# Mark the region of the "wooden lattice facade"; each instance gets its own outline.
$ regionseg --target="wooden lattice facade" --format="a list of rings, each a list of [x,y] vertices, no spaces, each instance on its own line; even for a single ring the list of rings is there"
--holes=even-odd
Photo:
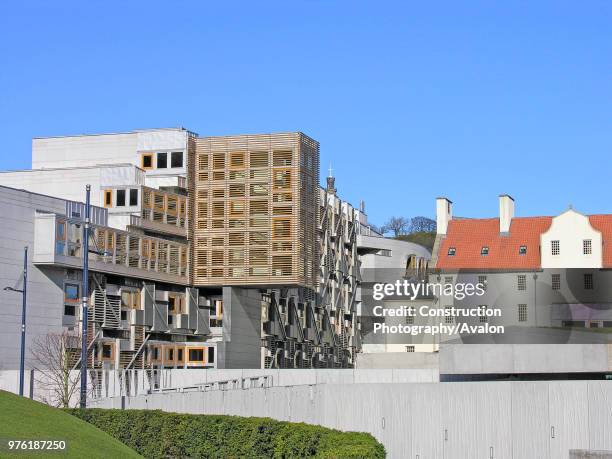
[[[190,230],[190,238],[192,242],[193,284],[197,286],[218,285],[294,285],[316,289],[319,259],[317,239],[317,227],[319,207],[318,181],[319,169],[319,144],[302,133],[283,133],[279,134],[192,138],[189,143],[190,198],[193,225]]]

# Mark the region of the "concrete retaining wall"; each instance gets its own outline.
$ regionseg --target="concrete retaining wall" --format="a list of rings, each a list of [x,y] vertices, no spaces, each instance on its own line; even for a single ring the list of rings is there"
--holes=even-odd
[[[111,408],[146,409],[161,409],[174,412],[239,415],[244,416],[265,416],[281,420],[311,423],[347,431],[369,431],[386,446],[390,458],[470,458],[519,459],[568,458],[570,449],[612,450],[612,381],[543,381],[536,382],[397,383],[393,384],[370,383],[305,385],[254,389],[182,393],[170,393],[98,400],[94,406]]]

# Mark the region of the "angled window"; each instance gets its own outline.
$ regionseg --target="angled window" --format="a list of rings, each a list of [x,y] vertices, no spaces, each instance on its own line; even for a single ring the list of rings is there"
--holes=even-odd
[[[483,246],[481,249],[481,255],[485,256],[489,254],[489,247],[487,246]]]
[[[456,248],[454,247],[449,247],[448,252],[448,256],[455,256],[456,252]]]
[[[521,245],[519,248],[519,255],[526,255],[527,253],[527,246],[525,245]]]

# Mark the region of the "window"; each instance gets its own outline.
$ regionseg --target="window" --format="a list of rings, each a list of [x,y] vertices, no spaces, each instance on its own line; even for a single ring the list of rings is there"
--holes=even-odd
[[[588,290],[592,290],[594,288],[593,275],[592,273],[587,273],[589,274],[584,274],[584,289]]]
[[[518,275],[517,278],[517,288],[519,291],[523,291],[526,290],[526,275]]]
[[[127,319],[127,313],[129,313],[125,310],[122,310],[121,313],[121,319],[122,321],[126,321]]]
[[[171,168],[176,168],[183,167],[183,153],[181,152],[172,152],[171,155]]]
[[[526,255],[527,253],[527,246],[525,245],[521,245],[519,248],[519,255]]]
[[[560,278],[560,274],[552,274],[551,277],[551,286],[552,290],[560,290],[561,282]]]
[[[414,315],[406,315],[405,318],[405,323],[408,325],[413,325],[414,323],[414,319],[415,319]]]
[[[485,305],[480,305],[479,307],[480,311],[479,320],[480,323],[487,323],[488,321],[488,317],[486,314],[487,310],[487,306]]]
[[[479,275],[478,278],[478,284],[481,284],[484,291],[485,290],[486,292],[487,288],[487,276],[481,275]]]
[[[153,155],[151,154],[143,154],[141,158],[141,163],[142,169],[151,169],[153,166]]]
[[[177,352],[177,361],[183,361],[183,349],[178,349]]]
[[[445,307],[445,318],[444,322],[447,324],[453,324],[454,322],[454,317],[452,314],[452,307]]]
[[[116,193],[116,206],[119,207],[125,206],[126,200],[126,191],[124,190],[117,190]]]
[[[136,206],[138,203],[138,189],[130,189],[129,198],[129,205],[132,206]]]
[[[455,256],[456,252],[456,248],[454,247],[449,247],[448,252],[448,256]]]
[[[585,239],[587,240],[583,240],[583,253],[584,255],[588,255],[592,254],[592,240],[590,239]]]
[[[107,359],[111,359],[112,357],[112,345],[110,344],[103,344],[102,347],[102,358]]]
[[[519,304],[518,307],[518,321],[521,322],[526,322],[527,320],[527,304]]]
[[[560,254],[560,244],[559,240],[554,240],[552,241],[551,242],[551,254],[555,256]]]
[[[204,358],[204,352],[202,348],[197,348],[199,349],[189,349],[189,360],[192,362],[203,362]]]
[[[76,314],[76,307],[73,305],[65,305],[64,308],[64,315],[71,316],[75,316]]]
[[[105,190],[104,195],[104,206],[107,207],[112,207],[112,190]]]
[[[157,347],[153,347],[152,352],[152,359],[155,360],[159,360],[159,348]]]
[[[406,352],[413,353],[415,352],[415,346],[406,346]]]
[[[215,361],[215,354],[214,347],[209,347],[208,350],[208,363],[214,363]]]
[[[172,361],[174,360],[174,350],[175,349],[171,348],[167,350],[167,360]]]
[[[392,251],[387,249],[382,249],[378,251],[377,254],[378,255],[380,256],[391,257],[392,253]]]
[[[79,286],[80,285],[68,283],[64,285],[64,301],[67,302],[71,303],[75,303],[79,301]]]
[[[489,251],[489,247],[487,246],[483,246],[481,249],[481,255],[485,256],[488,255]]]
[[[167,153],[157,153],[157,168],[159,169],[168,167],[167,162]]]

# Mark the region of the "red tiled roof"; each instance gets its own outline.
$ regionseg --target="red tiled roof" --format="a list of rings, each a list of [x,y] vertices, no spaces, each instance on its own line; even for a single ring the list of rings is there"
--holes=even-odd
[[[441,243],[436,267],[442,269],[538,269],[540,265],[540,234],[549,228],[553,217],[514,217],[511,222],[509,235],[501,235],[499,229],[499,218],[483,219],[456,219],[449,222],[446,238]],[[527,246],[527,253],[523,255],[518,254],[521,245]],[[481,255],[481,247],[489,247],[489,252],[487,256]],[[448,256],[448,250],[451,246],[457,250],[454,256]]]
[[[438,254],[437,269],[491,269],[522,270],[539,269],[541,265],[540,250],[540,235],[549,229],[553,217],[543,217],[516,217],[512,219],[509,234],[504,236],[499,233],[499,218],[481,219],[455,219],[450,221],[447,230],[447,235],[441,242]],[[612,267],[612,214],[589,216],[589,220],[594,229],[602,232],[603,248],[603,258],[602,262],[604,267]],[[524,256],[519,254],[520,245],[527,245],[527,252]],[[489,247],[488,255],[481,255],[481,247]],[[449,247],[454,247],[456,251],[454,256],[448,256]]]
[[[608,214],[602,215],[592,215],[588,217],[592,227],[602,233],[603,249],[602,266],[607,268],[612,267],[612,215]]]

